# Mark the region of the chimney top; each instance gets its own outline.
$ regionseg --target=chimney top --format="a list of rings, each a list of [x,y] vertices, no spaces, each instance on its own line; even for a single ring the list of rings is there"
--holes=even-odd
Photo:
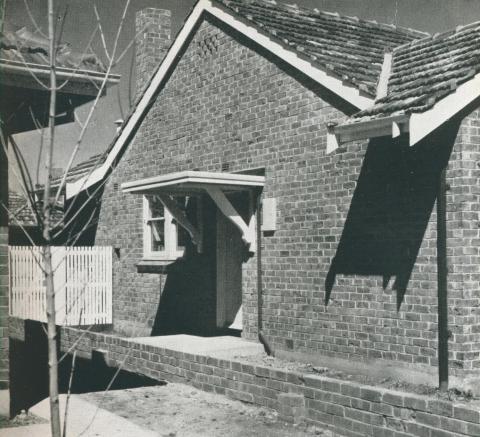
[[[137,37],[136,42],[136,96],[139,96],[165,56],[171,44],[171,10],[151,8],[147,8],[137,12],[136,17],[135,28]]]

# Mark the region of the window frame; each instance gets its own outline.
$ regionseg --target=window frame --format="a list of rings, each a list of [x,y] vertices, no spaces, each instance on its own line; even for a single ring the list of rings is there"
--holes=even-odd
[[[143,259],[148,260],[174,261],[184,255],[185,249],[178,249],[178,232],[177,227],[182,225],[175,223],[175,219],[169,210],[164,206],[164,251],[152,251],[152,228],[149,222],[152,221],[152,215],[149,201],[147,195],[143,195]]]

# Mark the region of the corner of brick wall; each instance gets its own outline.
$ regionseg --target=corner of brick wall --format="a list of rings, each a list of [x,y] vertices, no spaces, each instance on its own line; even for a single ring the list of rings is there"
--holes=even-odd
[[[450,188],[447,198],[447,228],[448,236],[447,245],[449,252],[448,262],[449,266],[449,321],[452,331],[450,359],[452,368],[461,370],[465,375],[471,374],[477,375],[480,370],[480,343],[479,339],[480,329],[480,296],[479,292],[480,288],[480,163],[480,110],[476,109],[461,120],[451,160],[448,181]]]

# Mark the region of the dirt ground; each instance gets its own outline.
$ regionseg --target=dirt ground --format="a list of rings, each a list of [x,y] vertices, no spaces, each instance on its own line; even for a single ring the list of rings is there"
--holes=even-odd
[[[279,420],[276,412],[270,409],[253,406],[229,399],[225,396],[203,392],[192,387],[181,384],[170,383],[162,386],[145,387],[112,391],[105,394],[101,392],[80,395],[83,399],[101,406],[101,408],[123,417],[140,426],[156,432],[161,437],[219,436],[240,437],[256,436],[269,437],[294,437],[313,436],[332,437],[330,431],[316,427],[290,424]]]
[[[12,419],[9,419],[4,417],[0,417],[0,429],[3,428],[18,427],[31,425],[38,424],[47,423],[47,421],[30,413],[28,414],[27,415],[24,411]]]
[[[441,393],[436,386],[425,384],[412,384],[395,377],[369,376],[358,373],[349,373],[327,367],[321,367],[299,362],[284,360],[264,354],[263,355],[241,356],[234,357],[235,359],[252,364],[264,366],[286,371],[292,371],[302,373],[319,375],[344,381],[351,381],[367,385],[418,394],[440,399],[469,403],[474,403],[480,407],[480,397],[474,396],[472,392],[468,391],[467,392],[452,388],[445,393]]]

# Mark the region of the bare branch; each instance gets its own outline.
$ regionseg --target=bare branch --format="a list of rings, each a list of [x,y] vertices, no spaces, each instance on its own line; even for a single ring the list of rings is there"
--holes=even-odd
[[[44,135],[45,131],[40,125],[34,115],[32,108],[30,107],[29,109],[32,120],[36,128],[37,132],[39,132],[40,136],[40,144],[37,162],[35,178],[36,184],[40,184],[39,183],[40,163],[43,150],[44,142]]]
[[[94,415],[90,421],[84,429],[78,436],[78,437],[82,436],[86,433],[93,423],[100,409],[100,404],[102,406],[103,400],[112,386],[118,376],[123,369],[127,360],[130,356],[134,349],[135,348],[129,348],[125,356],[118,367],[115,373],[109,382],[106,388],[103,392],[100,401],[97,405]],[[144,320],[144,324],[148,323],[149,320],[153,318],[153,312]],[[138,328],[132,337],[138,336],[140,332],[140,328]],[[143,324],[138,326],[144,326]]]
[[[67,227],[74,221],[87,205],[89,201],[93,200],[95,196],[105,184],[107,180],[106,177],[95,189],[91,194],[87,191],[88,197],[83,203],[73,216],[69,218],[69,219],[64,225],[65,229]],[[76,195],[65,213],[66,217],[72,209],[74,204],[77,199]],[[60,235],[60,231],[59,233],[54,234],[54,238],[56,238]],[[61,223],[57,223],[57,225]]]
[[[143,33],[148,29],[148,26],[144,26],[135,34],[134,38],[130,41],[122,52],[116,60],[114,60],[114,65],[118,64],[123,58],[129,50],[135,43],[139,36]]]
[[[56,41],[56,45],[55,43],[57,50],[58,50],[61,40],[63,36],[64,27],[69,8],[70,4],[67,0],[67,4],[65,6],[63,17],[62,17],[60,25],[60,30],[58,33]]]
[[[90,109],[78,139],[77,140],[75,147],[63,176],[54,201],[54,205],[58,200],[59,196],[64,187],[68,172],[80,146],[92,116],[108,80],[113,64],[112,60],[114,59],[122,29],[125,21],[126,15],[130,2],[130,0],[126,0],[125,6],[123,12],[121,19],[114,42],[111,59],[106,72],[99,91]]]
[[[24,2],[25,8],[30,19],[30,20],[35,28],[35,31],[45,38],[49,38],[48,37],[45,33],[43,33],[41,29],[38,25],[32,13],[27,0],[24,0]]]
[[[20,170],[23,183],[22,186],[25,192],[26,198],[32,211],[35,215],[36,220],[37,224],[41,224],[41,217],[39,212],[35,201],[33,192],[34,192],[33,184],[24,159],[19,147],[11,135],[9,138],[11,144]]]
[[[81,63],[77,63],[79,64],[74,68],[63,82],[56,88],[57,90],[58,91],[64,88],[71,80],[74,76],[76,74],[81,70]],[[81,55],[82,59],[83,57],[91,47],[94,38],[98,31],[98,27],[95,27],[90,36],[87,44]],[[87,78],[88,76],[88,72],[82,72]],[[92,79],[91,82],[95,82]]]
[[[96,2],[94,2],[94,12],[97,20],[97,24],[100,31],[101,40],[105,54],[106,57],[109,63],[111,62],[111,58],[106,44],[105,37],[104,33],[102,28],[101,21],[97,8]]]
[[[80,120],[80,119],[77,114],[75,110],[74,114],[74,118],[75,120],[79,125],[82,130],[84,126],[84,125]]]
[[[73,354],[73,355],[70,374],[66,402],[65,407],[64,417],[63,430],[63,437],[66,437],[68,413],[69,402],[71,394],[71,389],[75,368],[75,364],[77,351],[75,350]]]
[[[20,176],[14,167],[11,167],[10,170],[20,185],[25,191],[27,186],[28,182],[19,163],[19,168],[21,172]],[[3,130],[0,126],[0,142],[5,156],[8,156],[8,150],[6,144],[6,139],[4,136]],[[27,200],[36,216],[38,216],[38,212],[27,190],[26,195]],[[12,145],[14,145],[14,152],[18,147],[11,136],[9,141],[12,141]]]
[[[3,201],[0,201],[0,204],[4,209],[13,219],[28,239],[32,246],[36,246],[36,245],[28,232],[25,228],[24,226],[15,216],[4,203]]]
[[[33,78],[42,88],[48,91],[50,90],[49,86],[44,83],[32,70],[31,64],[27,63],[26,61],[20,50],[17,50],[16,53],[25,68],[25,69]],[[23,44],[19,47],[23,48],[26,44]]]

